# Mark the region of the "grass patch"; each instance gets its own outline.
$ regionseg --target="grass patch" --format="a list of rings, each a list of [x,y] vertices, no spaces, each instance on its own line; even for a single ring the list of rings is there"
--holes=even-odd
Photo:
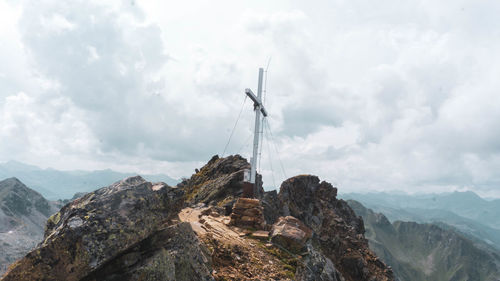
[[[285,277],[292,279],[294,278],[298,263],[298,258],[284,251],[273,245],[272,247],[266,247],[264,243],[260,240],[254,238],[255,241],[257,241],[257,245],[266,252],[275,257],[282,263],[283,271],[280,273]]]

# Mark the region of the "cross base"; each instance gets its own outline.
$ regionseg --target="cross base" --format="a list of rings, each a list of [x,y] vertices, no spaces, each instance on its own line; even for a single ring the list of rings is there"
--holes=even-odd
[[[253,184],[249,182],[243,182],[243,193],[242,197],[247,198],[255,198],[254,191],[254,184]]]

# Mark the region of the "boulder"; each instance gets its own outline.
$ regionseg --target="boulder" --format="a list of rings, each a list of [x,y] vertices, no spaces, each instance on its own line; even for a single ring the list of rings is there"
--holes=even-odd
[[[272,242],[281,246],[292,252],[297,253],[301,252],[305,247],[307,240],[312,237],[312,230],[303,224],[301,221],[294,217],[290,216],[280,217],[276,223],[272,227],[270,234]]]

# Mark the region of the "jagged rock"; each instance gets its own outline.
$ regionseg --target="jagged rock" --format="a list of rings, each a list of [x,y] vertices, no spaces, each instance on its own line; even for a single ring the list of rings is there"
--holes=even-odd
[[[239,198],[234,205],[232,212],[230,216],[230,225],[248,228],[261,229],[265,229],[266,223],[263,214],[263,208],[259,199],[243,198]]]
[[[137,176],[125,179],[110,186],[88,194],[68,204],[48,220],[43,242],[35,249],[15,264],[2,280],[79,280],[101,267],[123,252],[146,238],[163,226],[172,215],[176,215],[182,205],[183,194],[182,190],[166,186],[156,191],[152,191],[152,184]]]
[[[242,183],[244,170],[250,168],[249,164],[245,159],[238,155],[220,158],[216,155],[204,166],[198,172],[182,182],[178,186],[186,190],[186,203],[190,205],[202,202],[211,205],[224,206],[230,211],[236,199],[242,196]],[[262,198],[264,192],[262,188],[261,176],[257,175],[257,186],[255,197]]]
[[[272,242],[281,246],[292,252],[297,253],[301,252],[305,248],[305,244],[308,239],[312,237],[312,230],[303,224],[301,221],[294,217],[290,216],[280,217],[276,223],[272,227],[270,235]]]
[[[304,259],[301,265],[297,268],[297,272],[295,276],[297,281],[314,281],[318,280],[327,281],[345,281],[341,274],[335,267],[332,261],[319,252],[314,249],[310,242],[307,245],[307,250],[308,254]]]
[[[369,248],[368,243],[364,236],[364,227],[362,219],[355,214],[345,201],[336,199],[337,189],[327,182],[320,182],[318,177],[309,175],[302,175],[288,179],[282,183],[278,196],[281,204],[282,214],[296,217],[313,230],[319,251],[333,262],[336,268],[346,280],[394,280],[393,273],[384,263],[380,262]]]
[[[271,191],[265,192],[261,201],[262,204],[264,208],[264,216],[267,224],[271,225],[275,223],[277,221],[280,216],[280,206],[278,196],[278,195],[275,189]]]

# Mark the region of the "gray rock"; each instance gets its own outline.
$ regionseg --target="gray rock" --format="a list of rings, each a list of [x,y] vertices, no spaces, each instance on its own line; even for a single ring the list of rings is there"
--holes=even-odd
[[[210,256],[205,246],[201,244],[191,227],[189,223],[179,223],[159,231],[153,234],[136,245],[125,251],[118,257],[83,279],[81,281],[119,281],[146,280],[187,281],[193,280],[208,281],[214,280],[211,274],[212,270]]]
[[[276,190],[271,191],[265,192],[261,201],[264,208],[264,216],[267,224],[271,225],[275,223],[281,215],[280,212],[280,202]]]
[[[303,259],[303,261],[297,269],[295,277],[297,281],[344,281],[344,279],[340,273],[335,267],[332,261],[314,249],[310,243],[307,244],[308,255]]]

